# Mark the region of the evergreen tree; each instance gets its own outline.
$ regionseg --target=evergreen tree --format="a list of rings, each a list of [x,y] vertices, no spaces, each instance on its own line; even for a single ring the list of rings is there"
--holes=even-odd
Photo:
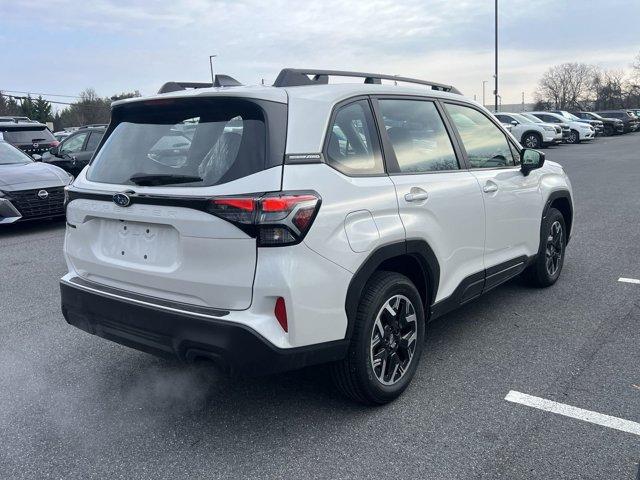
[[[33,120],[36,114],[35,104],[32,99],[30,95],[21,99],[20,104],[21,115],[29,118]]]

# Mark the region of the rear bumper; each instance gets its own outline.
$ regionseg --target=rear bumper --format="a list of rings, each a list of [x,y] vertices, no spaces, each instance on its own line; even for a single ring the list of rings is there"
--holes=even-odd
[[[208,358],[234,373],[265,374],[301,368],[310,365],[328,362],[344,358],[349,343],[345,340],[294,348],[277,348],[254,330],[244,325],[197,313],[191,314],[159,305],[144,304],[138,299],[127,300],[105,292],[92,291],[64,280],[60,284],[62,313],[68,323],[87,332],[132,348],[161,356],[176,357],[183,361],[190,362],[198,358]],[[223,318],[227,312],[220,312]]]

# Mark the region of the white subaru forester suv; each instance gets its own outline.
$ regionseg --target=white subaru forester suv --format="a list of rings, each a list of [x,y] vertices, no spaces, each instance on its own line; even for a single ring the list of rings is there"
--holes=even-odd
[[[367,73],[284,69],[272,86],[244,87],[230,77],[218,75],[214,85],[170,82],[155,96],[114,102],[111,122],[93,159],[67,190],[67,225],[64,250],[69,272],[61,280],[62,311],[68,323],[96,335],[140,350],[185,360],[210,359],[232,372],[268,373],[328,362],[339,390],[366,404],[384,404],[400,395],[415,374],[423,349],[426,324],[523,272],[536,286],[551,286],[560,276],[573,221],[572,189],[563,168],[535,150],[523,149],[482,106],[463,97],[453,87],[419,80]],[[342,76],[365,78],[363,83],[328,83],[328,78]]]

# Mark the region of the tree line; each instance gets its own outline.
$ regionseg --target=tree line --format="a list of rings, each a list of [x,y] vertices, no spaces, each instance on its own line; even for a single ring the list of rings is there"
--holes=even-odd
[[[40,122],[53,122],[55,132],[68,127],[92,124],[109,123],[110,117],[110,106],[111,102],[122,99],[142,96],[138,90],[131,92],[124,92],[107,97],[101,97],[91,88],[87,88],[80,93],[77,101],[67,104],[64,108],[54,111],[53,103],[61,104],[63,102],[54,102],[44,99],[40,96],[34,98],[29,95],[25,96],[6,95],[0,92],[0,115],[17,116],[25,116]]]
[[[618,70],[606,70],[594,65],[582,63],[565,63],[551,67],[543,75],[538,84],[538,88],[536,92],[536,109],[583,110],[604,110],[640,107],[640,52],[632,63],[630,71]]]

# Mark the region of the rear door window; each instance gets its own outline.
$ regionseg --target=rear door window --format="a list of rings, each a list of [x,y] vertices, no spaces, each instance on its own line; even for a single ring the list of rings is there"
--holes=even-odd
[[[114,109],[115,127],[94,158],[87,174],[89,180],[98,182],[129,185],[212,186],[235,180],[263,170],[274,164],[282,164],[284,151],[274,159],[269,159],[267,152],[267,134],[265,110],[252,101],[232,98],[189,99],[137,102],[124,106],[120,110]],[[275,104],[284,115],[274,119],[284,124],[286,117],[286,105]],[[282,133],[286,125],[272,128],[274,133]],[[276,142],[284,148],[284,140]]]
[[[90,135],[86,145],[85,148],[86,151],[94,151],[97,147],[99,143],[103,136],[103,132],[92,132]]]

